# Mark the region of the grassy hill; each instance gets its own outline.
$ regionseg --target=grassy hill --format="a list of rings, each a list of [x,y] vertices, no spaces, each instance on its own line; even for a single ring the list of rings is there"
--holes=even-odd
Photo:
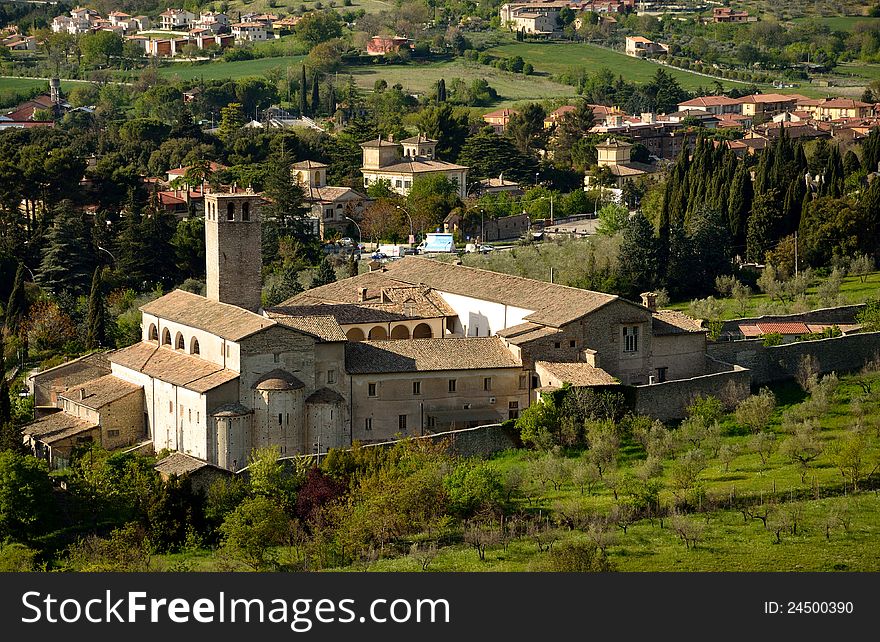
[[[173,63],[160,69],[161,74],[168,77],[177,77],[183,80],[191,80],[201,78],[206,80],[229,79],[234,79],[251,76],[261,76],[270,69],[278,67],[283,69],[290,66],[298,68],[305,57],[303,55],[263,58],[252,60],[229,62],[213,62],[201,64],[179,63]]]

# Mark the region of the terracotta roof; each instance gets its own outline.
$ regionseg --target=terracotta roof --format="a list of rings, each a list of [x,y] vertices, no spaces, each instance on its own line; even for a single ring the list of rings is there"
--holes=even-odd
[[[361,194],[352,188],[335,186],[311,187],[304,187],[305,200],[324,202],[333,202],[347,196],[350,196],[356,199],[368,200],[367,196]]]
[[[791,335],[804,334],[808,333],[808,329],[805,323],[799,322],[773,322],[769,323],[760,323],[756,325],[762,334],[777,333],[785,335]]]
[[[346,344],[346,371],[353,374],[484,369],[521,367],[521,363],[504,345],[498,337],[470,337],[459,338],[399,340],[352,342]]]
[[[309,160],[305,160],[294,163],[292,166],[293,169],[316,169],[327,168],[328,165],[320,162]]]
[[[281,391],[302,389],[306,385],[294,375],[282,369],[275,369],[259,377],[252,387],[255,390],[270,390]]]
[[[324,387],[317,390],[307,397],[306,403],[321,404],[337,404],[342,403],[346,400],[338,393],[328,388]]]
[[[111,362],[169,383],[202,393],[238,378],[238,373],[199,358],[174,351],[169,347],[160,347],[150,342],[143,342],[122,349],[110,355]]]
[[[507,108],[503,108],[494,111],[483,114],[483,119],[492,118],[508,118],[515,114],[520,113],[516,110]]]
[[[842,98],[835,98],[833,99],[827,99],[821,102],[819,106],[826,108],[846,108],[850,109],[857,108],[864,108],[871,107],[871,104],[852,99]]]
[[[539,324],[557,327],[578,319],[615,300],[624,300],[613,295],[470,267],[456,265],[422,257],[406,257],[388,265],[387,275],[392,278],[414,284],[424,284],[436,290],[495,302],[534,311],[524,318]]]
[[[427,159],[421,159],[412,161],[401,161],[388,165],[384,165],[379,169],[382,171],[408,173],[425,173],[442,171],[460,169],[468,169],[467,166],[460,165],[435,159],[431,160]],[[365,169],[364,171],[374,171],[376,170]]]
[[[618,384],[618,380],[605,371],[584,362],[555,362],[537,361],[534,366],[540,366],[547,370],[554,377],[573,386],[613,385]]]
[[[789,102],[793,102],[798,99],[793,96],[780,94],[770,93],[768,94],[756,94],[736,99],[739,103],[766,103]]]
[[[88,408],[97,410],[117,400],[142,390],[143,386],[137,385],[123,380],[110,374],[85,382],[74,388],[70,388],[64,393],[58,395]],[[80,390],[83,394],[83,399],[80,398]]]
[[[325,342],[331,342],[346,341],[346,336],[336,319],[325,310],[319,311],[313,316],[303,312],[298,308],[280,308],[267,309],[266,314],[280,324],[311,335]],[[329,307],[327,306],[314,306],[318,307]]]
[[[706,107],[713,106],[735,105],[740,104],[740,100],[731,98],[721,95],[723,96],[702,96],[678,103],[679,107],[702,106]]]
[[[182,290],[176,290],[141,307],[142,311],[160,318],[203,330],[228,340],[237,341],[274,325],[275,322],[262,316],[230,304],[222,303]]]
[[[161,474],[182,476],[207,467],[218,468],[203,460],[181,452],[176,452],[154,464],[154,469]]]
[[[22,430],[24,434],[43,442],[49,444],[74,436],[80,433],[89,431],[97,427],[95,424],[64,412],[57,412],[23,426]]]
[[[660,310],[652,314],[652,334],[657,335],[665,335],[687,333],[694,333],[707,332],[702,326],[700,321],[680,312],[671,310]]]
[[[753,324],[740,324],[738,327],[740,332],[746,337],[758,337],[762,335],[762,333],[758,326]]]

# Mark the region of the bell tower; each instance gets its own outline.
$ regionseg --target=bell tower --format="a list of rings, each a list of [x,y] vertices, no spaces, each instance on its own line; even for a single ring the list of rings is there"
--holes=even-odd
[[[230,304],[255,312],[261,308],[261,232],[260,217],[261,197],[250,190],[239,193],[205,193],[205,222],[207,297],[212,300]]]

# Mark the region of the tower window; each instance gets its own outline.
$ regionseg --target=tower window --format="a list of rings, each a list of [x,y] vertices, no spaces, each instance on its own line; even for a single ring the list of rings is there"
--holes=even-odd
[[[233,221],[234,219],[234,210],[235,208],[234,203],[231,202],[227,204],[227,221]]]
[[[245,201],[242,205],[242,221],[250,221],[250,203]]]
[[[483,387],[484,391],[491,391],[492,387],[492,378],[490,377],[485,377],[483,383]]]
[[[376,397],[377,395],[376,383],[369,383],[368,386],[368,396],[371,397]]]
[[[327,371],[327,383],[330,384],[335,384],[336,382],[336,371],[331,369]]]
[[[401,414],[398,418],[398,426],[399,430],[404,431],[407,429],[407,415],[405,414]]]
[[[639,330],[638,326],[625,326],[623,330],[624,348],[624,352],[638,352],[638,340]]]
[[[456,379],[449,379],[448,382],[448,392],[453,393],[457,392],[456,391]]]
[[[419,381],[413,381],[412,384],[413,395],[420,395],[421,393],[421,382]]]
[[[372,419],[371,417],[367,417],[366,419],[365,417],[365,431],[371,431],[372,429]]]

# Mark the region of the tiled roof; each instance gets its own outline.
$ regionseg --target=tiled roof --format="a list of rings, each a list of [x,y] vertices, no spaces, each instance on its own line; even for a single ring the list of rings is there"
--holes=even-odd
[[[435,318],[439,316],[456,316],[456,312],[450,308],[440,295],[429,287],[416,285],[390,278],[385,271],[374,271],[303,292],[284,302],[270,312],[300,315],[332,315],[340,324],[368,322],[375,320],[398,320],[404,317],[413,318]],[[362,300],[360,291],[365,288],[366,292]],[[335,304],[350,304],[341,307]]]
[[[361,143],[360,146],[363,147],[379,147],[398,146],[399,144],[395,142],[384,139],[379,138]]]
[[[521,367],[521,361],[514,357],[498,337],[457,338],[400,340],[353,342],[346,344],[346,371],[352,374],[460,370]]]
[[[276,391],[295,390],[301,389],[306,386],[302,381],[292,374],[282,369],[275,369],[259,377],[252,387],[255,390],[272,390]]]
[[[274,321],[233,305],[217,302],[198,295],[181,290],[176,290],[141,307],[142,311],[160,318],[203,330],[228,340],[237,341],[274,325]]]
[[[210,463],[187,454],[179,452],[176,452],[154,464],[154,469],[161,474],[182,476],[206,467],[214,467]]]
[[[424,134],[421,133],[416,136],[407,138],[400,141],[402,143],[410,144],[431,143],[437,143],[438,141],[434,139],[429,138]]]
[[[785,335],[791,335],[804,334],[808,333],[808,329],[805,323],[799,322],[777,322],[773,323],[759,323],[757,326],[762,334],[777,333]]]
[[[467,169],[466,166],[439,160],[422,159],[413,161],[401,161],[387,165],[383,165],[378,171],[409,173],[424,173],[460,169]],[[377,171],[368,169],[364,171]]]
[[[326,168],[329,166],[323,163],[311,160],[305,160],[294,163],[292,166],[293,169],[317,169]]]
[[[85,382],[59,395],[85,407],[97,410],[117,400],[142,390],[142,386],[133,384],[123,380],[111,374],[110,374]],[[80,391],[82,391],[83,399],[80,398]]]
[[[313,316],[303,312],[298,308],[286,308],[278,307],[266,311],[267,315],[280,324],[314,336],[322,341],[329,342],[346,341],[346,336],[336,319],[325,310],[319,310]],[[328,306],[308,306],[310,310],[316,307],[330,307]]]
[[[344,402],[344,398],[338,393],[328,388],[324,387],[317,390],[307,397],[306,403],[321,404],[338,404]]]
[[[313,187],[304,186],[304,190],[306,200],[326,202],[332,202],[347,197],[366,200],[368,198],[351,188],[335,186]]]
[[[739,100],[730,98],[722,95],[723,96],[704,96],[698,97],[679,103],[679,107],[699,106],[703,106],[707,107],[712,106],[734,105],[739,104]]]
[[[671,310],[660,310],[652,314],[652,334],[657,335],[662,335],[707,332],[702,326],[700,321],[680,312]]]
[[[550,327],[527,322],[513,326],[497,332],[497,335],[506,339],[508,343],[515,345],[521,345],[556,334],[561,331],[556,328]]]
[[[583,362],[554,362],[538,361],[534,365],[542,367],[562,382],[569,383],[573,386],[613,385],[620,382],[602,369]]]
[[[209,412],[210,415],[214,417],[238,417],[247,415],[253,413],[253,410],[243,405],[239,402],[231,402],[218,407]]]
[[[238,378],[238,373],[196,357],[176,352],[169,347],[161,347],[149,342],[143,342],[122,349],[110,355],[111,362],[172,384],[202,393]]]
[[[25,425],[22,429],[23,433],[45,443],[50,444],[96,428],[96,424],[79,418],[64,412],[57,412]]]
[[[386,274],[391,278],[414,284],[424,284],[439,291],[477,298],[533,311],[525,319],[539,324],[557,327],[578,319],[615,300],[624,300],[614,295],[540,281],[471,267],[461,266],[421,257],[406,257],[388,265]]]
[[[110,373],[110,364],[107,353],[100,352],[91,354],[67,362],[35,374],[33,378],[41,384],[46,385],[59,392],[63,392],[71,388],[103,376]]]

